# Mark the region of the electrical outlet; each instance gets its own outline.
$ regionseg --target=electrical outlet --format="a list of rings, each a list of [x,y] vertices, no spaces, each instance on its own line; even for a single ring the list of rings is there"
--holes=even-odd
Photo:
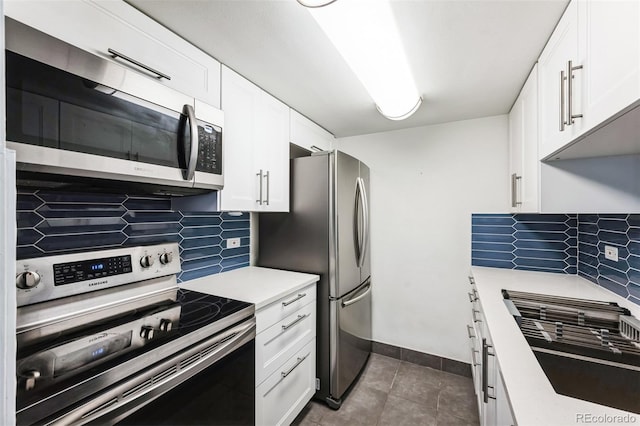
[[[240,238],[228,238],[227,241],[226,247],[228,248],[232,248],[239,247],[240,245]]]
[[[617,247],[609,246],[605,246],[605,258],[616,262],[618,261],[618,249]]]

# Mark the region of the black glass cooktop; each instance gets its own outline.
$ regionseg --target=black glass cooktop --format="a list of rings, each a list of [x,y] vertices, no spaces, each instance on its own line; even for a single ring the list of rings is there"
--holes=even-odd
[[[98,324],[93,324],[66,336],[59,336],[29,348],[18,350],[18,409],[24,407],[48,394],[51,394],[119,366],[128,361],[149,353],[163,346],[171,344],[185,346],[184,342],[193,340],[192,344],[196,344],[254,316],[254,305],[245,302],[184,289],[178,289],[177,300],[153,305],[131,312],[126,313]],[[24,384],[27,377],[22,377],[21,370],[31,368],[24,360],[34,357],[67,343],[93,336],[98,336],[111,329],[121,326],[128,327],[128,324],[153,315],[162,316],[165,311],[174,313],[179,309],[179,319],[172,322],[171,330],[165,331],[155,329],[152,337],[145,342],[144,346],[135,348],[129,347],[122,350],[110,352],[104,357],[99,356],[100,348],[87,347],[87,353],[97,354],[84,365],[78,365],[57,377],[42,378],[35,388],[26,392]],[[199,331],[202,335],[196,340],[190,339],[190,334]],[[139,329],[132,326],[132,333],[141,333]],[[24,368],[20,368],[23,360]]]

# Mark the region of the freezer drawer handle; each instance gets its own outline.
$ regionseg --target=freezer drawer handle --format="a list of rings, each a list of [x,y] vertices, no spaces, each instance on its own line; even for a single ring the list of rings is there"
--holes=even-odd
[[[306,359],[308,355],[303,356],[305,357],[298,357],[296,362],[289,370],[285,372],[281,372],[282,379],[283,378],[285,378],[296,368]]]
[[[298,323],[310,315],[306,314],[303,314],[305,315],[298,315],[298,316],[295,320],[288,324],[284,325],[282,325],[282,329],[285,330],[286,330]]]
[[[342,304],[343,307],[346,307],[355,303],[366,297],[369,292],[370,294],[371,289],[371,285],[370,282],[367,286],[367,290],[362,294],[361,295],[347,301],[343,301]]]
[[[282,301],[282,306],[286,307],[287,306],[306,296],[306,293],[301,293],[297,295],[297,297],[289,301],[283,302]]]

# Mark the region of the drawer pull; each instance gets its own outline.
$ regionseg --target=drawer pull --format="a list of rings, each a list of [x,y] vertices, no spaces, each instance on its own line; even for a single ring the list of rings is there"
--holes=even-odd
[[[468,293],[468,297],[470,302],[473,303],[478,299],[476,298],[474,298],[474,294],[472,293]]]
[[[477,318],[476,314],[478,314],[481,312],[479,311],[474,309],[473,311],[472,309],[472,318],[474,322],[482,322],[481,320]]]
[[[476,338],[476,335],[472,333],[473,327],[469,325],[467,325],[468,335],[469,338]]]
[[[471,351],[472,361],[472,366],[474,367],[479,365],[481,364],[477,362],[476,358],[476,354],[480,352],[477,350],[473,350]]]
[[[306,359],[308,355],[303,356],[305,357],[298,357],[296,362],[289,370],[285,372],[281,372],[282,379],[283,378],[285,378],[296,368]]]
[[[301,293],[297,295],[297,297],[291,300],[286,302],[282,302],[282,306],[286,306],[285,307],[289,305],[306,296],[306,293]]]
[[[285,330],[286,330],[298,323],[304,319],[309,315],[307,314],[303,314],[305,315],[298,315],[297,319],[296,319],[290,323],[285,325],[282,325],[282,329]]]

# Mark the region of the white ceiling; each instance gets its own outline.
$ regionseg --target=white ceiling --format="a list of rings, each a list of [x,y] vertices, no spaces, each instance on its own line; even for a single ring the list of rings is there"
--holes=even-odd
[[[569,0],[392,0],[392,6],[415,80],[424,100],[423,104],[413,116],[403,121],[391,121],[381,116],[364,88],[307,11],[294,0],[126,0],[131,4],[339,137],[370,133],[501,114],[508,112],[534,63],[565,8]]]

